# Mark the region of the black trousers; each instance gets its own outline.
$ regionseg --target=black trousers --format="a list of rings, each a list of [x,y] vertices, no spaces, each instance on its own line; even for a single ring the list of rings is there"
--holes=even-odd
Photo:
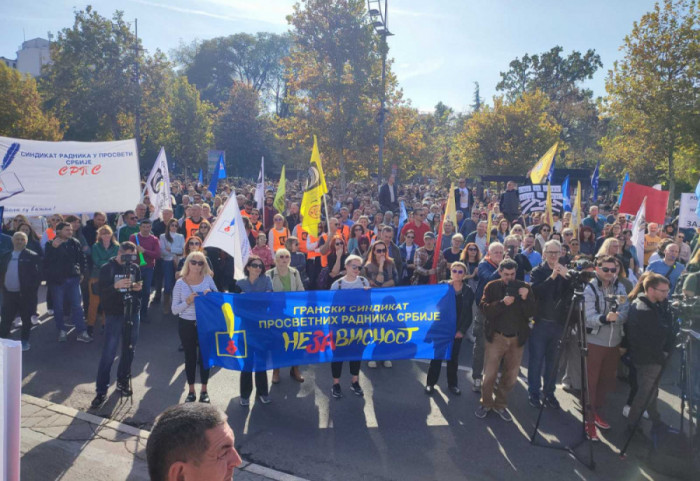
[[[343,361],[337,362],[331,362],[331,367],[332,375],[334,379],[338,379],[341,377],[343,366]],[[349,361],[350,371],[351,375],[355,376],[359,375],[361,365],[361,361]]]
[[[200,365],[200,380],[201,384],[207,384],[209,376],[210,370],[206,368],[201,356],[201,350],[199,349],[197,329],[194,321],[179,318],[178,330],[180,339],[184,349],[185,359],[185,367],[187,383],[191,385],[195,383],[195,377],[198,360]]]
[[[451,359],[447,363],[447,378],[448,386],[458,386],[457,376],[459,361],[459,354],[463,338],[458,339],[454,338],[451,354]],[[433,387],[437,382],[439,378],[443,360],[431,360],[428,371],[426,384]]]
[[[31,325],[31,316],[35,313],[36,305],[36,301],[35,296],[30,296],[17,292],[11,292],[2,287],[2,304],[0,314],[2,318],[0,321],[0,338],[9,338],[13,320],[19,315],[22,321],[21,340],[28,341],[30,336]]]
[[[253,372],[240,372],[240,394],[241,398],[248,399],[252,393],[253,383]],[[258,395],[268,395],[269,392],[268,387],[267,371],[259,371],[254,373],[255,375],[255,385]]]

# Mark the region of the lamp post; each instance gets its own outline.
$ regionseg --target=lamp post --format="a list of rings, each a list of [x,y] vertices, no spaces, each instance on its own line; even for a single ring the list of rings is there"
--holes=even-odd
[[[388,0],[384,0],[384,5],[382,9],[381,0],[368,0],[368,12],[374,29],[381,40],[380,46],[382,57],[382,72],[380,102],[380,110],[378,116],[379,127],[378,154],[378,186],[382,184],[383,159],[384,139],[384,131],[386,91],[386,59],[388,48],[387,41],[387,37],[393,35],[388,29]]]

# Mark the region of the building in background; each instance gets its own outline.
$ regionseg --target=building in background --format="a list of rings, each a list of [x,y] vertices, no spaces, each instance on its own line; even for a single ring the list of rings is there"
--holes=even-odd
[[[14,68],[25,74],[29,74],[35,77],[40,76],[42,66],[50,63],[50,44],[49,40],[39,38],[35,38],[30,40],[24,41],[17,53],[17,59],[14,60],[3,57],[0,58],[7,66]]]

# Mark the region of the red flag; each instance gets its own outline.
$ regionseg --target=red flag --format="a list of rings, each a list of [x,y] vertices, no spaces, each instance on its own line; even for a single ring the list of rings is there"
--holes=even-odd
[[[644,198],[647,197],[646,210],[646,218],[647,222],[654,222],[663,225],[667,208],[669,196],[669,192],[658,190],[648,186],[638,184],[631,182],[627,182],[625,188],[622,200],[618,212],[635,216]]]

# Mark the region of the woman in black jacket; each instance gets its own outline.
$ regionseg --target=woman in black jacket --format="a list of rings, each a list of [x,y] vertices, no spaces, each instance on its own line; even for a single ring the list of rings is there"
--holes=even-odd
[[[462,340],[470,326],[472,321],[472,306],[474,302],[474,294],[472,290],[464,280],[467,273],[467,268],[465,264],[461,262],[453,262],[451,268],[451,280],[445,281],[453,287],[455,291],[456,301],[456,331],[451,353],[451,357],[447,364],[447,374],[448,388],[453,394],[458,395],[462,393],[457,384],[457,374],[459,362],[459,354]],[[440,374],[442,363],[442,359],[435,359],[430,362],[428,371],[425,392],[426,394],[431,395],[434,391],[434,387],[438,380]]]

